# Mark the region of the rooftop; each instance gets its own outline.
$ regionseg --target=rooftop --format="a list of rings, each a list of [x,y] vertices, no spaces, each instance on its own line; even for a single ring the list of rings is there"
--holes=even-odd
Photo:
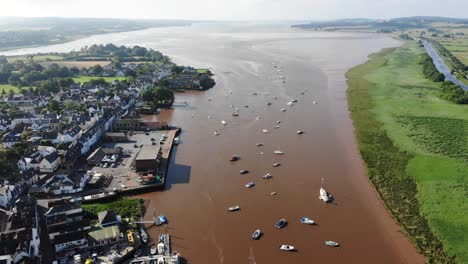
[[[156,160],[158,157],[159,153],[161,150],[161,146],[158,144],[154,145],[143,145],[136,158],[136,160]]]

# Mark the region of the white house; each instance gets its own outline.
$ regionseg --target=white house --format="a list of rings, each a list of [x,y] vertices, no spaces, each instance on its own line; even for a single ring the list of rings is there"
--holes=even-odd
[[[45,173],[51,173],[55,171],[59,168],[60,164],[60,159],[56,151],[54,151],[44,157],[39,164],[39,171]]]

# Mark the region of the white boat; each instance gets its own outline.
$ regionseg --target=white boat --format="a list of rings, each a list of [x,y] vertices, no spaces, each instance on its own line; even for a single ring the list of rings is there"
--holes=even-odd
[[[317,104],[317,102],[315,101],[313,101],[313,104]]]
[[[271,192],[270,195],[276,195],[276,192]]]
[[[256,143],[257,148],[258,147],[263,146],[263,143]]]
[[[239,113],[235,112],[231,115],[234,116],[239,116]]]
[[[292,106],[293,104],[293,102],[288,102],[287,104],[288,106]]]
[[[224,120],[223,120],[220,122],[224,125],[226,125],[228,123]]]
[[[293,99],[291,102],[295,103],[299,101],[297,99]]]
[[[306,217],[304,217],[300,219],[301,223],[312,225],[315,224],[315,221],[312,220]]]
[[[250,188],[254,186],[255,184],[252,182],[247,182],[249,183],[245,184],[245,187]]]
[[[219,132],[215,131],[214,130],[214,135],[219,135]]]
[[[274,154],[279,154],[280,155],[285,153],[280,150],[276,150],[275,149]]]
[[[262,233],[261,230],[258,229],[257,231],[256,229],[252,235],[252,238],[255,239],[259,239]]]
[[[165,251],[165,246],[163,242],[159,242],[161,243],[158,243],[157,248],[158,253],[162,255],[164,255]]]
[[[281,165],[280,163],[273,163],[272,165],[273,167],[277,167]]]
[[[157,248],[155,247],[151,247],[150,252],[151,255],[153,255],[157,254]]]
[[[141,239],[142,243],[146,244],[148,241],[148,236],[146,232],[142,226],[140,230]]]
[[[158,258],[156,264],[165,264],[165,260],[162,256],[161,258]]]
[[[179,264],[180,262],[180,254],[177,252],[173,252],[171,256],[171,263],[174,264]]]
[[[262,132],[264,133],[268,133],[269,131],[265,129],[263,129]]]
[[[320,190],[319,195],[319,199],[325,202],[329,202],[331,199],[330,195],[328,193],[325,189],[321,187]]]
[[[325,245],[333,247],[337,247],[340,245],[336,242],[332,241],[325,241]]]
[[[287,109],[283,108],[282,107],[281,112],[285,112],[286,110]]]
[[[273,128],[278,129],[281,127],[278,125]]]
[[[289,251],[293,251],[295,249],[294,246],[290,245],[281,245],[280,248],[282,250]]]
[[[275,122],[278,124],[280,124],[282,122],[279,120]]]
[[[297,134],[303,134],[305,132],[303,130],[299,130],[298,129]]]
[[[174,144],[177,145],[179,144],[180,140],[180,139],[181,138],[178,137],[174,138]]]
[[[272,177],[272,175],[268,173],[269,174],[267,174],[261,177],[264,179],[271,179]]]
[[[236,206],[229,207],[228,210],[232,212],[232,211],[236,211],[240,210],[240,207],[236,205]]]
[[[258,116],[257,115],[256,120],[260,120],[261,118],[262,117]]]

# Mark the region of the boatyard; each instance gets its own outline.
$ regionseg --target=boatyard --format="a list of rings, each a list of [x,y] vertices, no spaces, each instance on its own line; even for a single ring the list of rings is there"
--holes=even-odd
[[[105,143],[88,157],[88,165],[102,150],[119,150],[119,157],[118,161],[112,162],[103,161],[104,157],[93,163],[95,166],[88,168],[91,174],[90,184],[96,188],[90,187],[88,192],[92,193],[84,196],[84,202],[88,202],[111,198],[118,195],[137,193],[157,189],[163,189],[165,184],[169,160],[176,136],[180,133],[180,129],[164,130],[144,132],[136,132],[126,138],[120,142]]]

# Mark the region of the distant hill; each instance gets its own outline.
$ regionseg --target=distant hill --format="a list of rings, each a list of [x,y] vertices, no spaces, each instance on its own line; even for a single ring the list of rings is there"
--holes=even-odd
[[[430,27],[432,23],[466,24],[468,27],[468,19],[440,17],[422,16],[416,16],[412,17],[404,17],[385,20],[381,19],[366,19],[362,18],[352,19],[344,19],[328,21],[322,21],[312,22],[305,24],[293,25],[292,27],[307,29],[339,28],[350,27],[366,27],[378,31],[386,31],[403,30],[413,28],[425,28]]]
[[[139,20],[117,19],[93,18],[60,18],[56,17],[36,18],[4,17],[0,19],[0,50],[6,50],[30,46],[34,46],[61,43],[88,36],[98,34],[112,33],[137,30],[153,27],[180,26],[190,25],[191,21],[175,20]]]

